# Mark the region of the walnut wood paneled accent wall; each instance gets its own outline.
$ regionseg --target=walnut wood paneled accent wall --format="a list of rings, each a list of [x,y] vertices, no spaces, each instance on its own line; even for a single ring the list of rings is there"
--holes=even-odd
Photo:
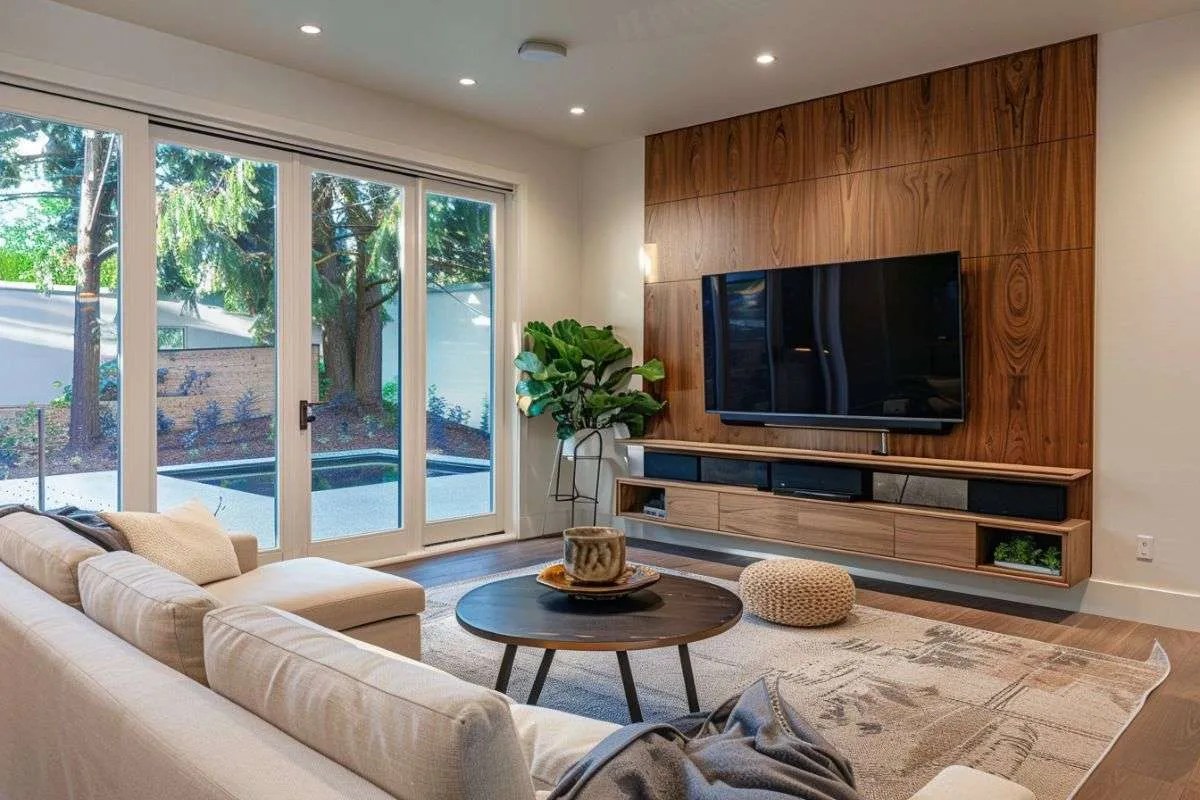
[[[877,443],[877,436],[854,432],[726,426],[704,411],[699,277],[708,273],[955,250],[963,252],[969,420],[946,435],[893,434],[892,447],[897,455],[1090,468],[1092,460],[1093,265],[1096,41],[1093,37],[646,138],[646,242],[655,245],[656,257],[645,287],[645,350],[666,362],[668,377],[659,390],[671,405],[649,434],[661,438],[865,452]]]

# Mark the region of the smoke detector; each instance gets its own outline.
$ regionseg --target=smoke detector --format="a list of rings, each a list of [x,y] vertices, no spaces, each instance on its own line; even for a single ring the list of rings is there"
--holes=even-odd
[[[518,48],[518,56],[524,60],[535,62],[551,62],[565,59],[567,54],[567,47],[562,43],[544,40],[531,40],[524,41]]]

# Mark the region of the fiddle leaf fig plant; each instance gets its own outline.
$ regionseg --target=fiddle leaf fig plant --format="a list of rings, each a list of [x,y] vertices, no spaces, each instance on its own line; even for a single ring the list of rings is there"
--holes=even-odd
[[[523,375],[516,387],[518,406],[528,418],[548,414],[557,422],[557,434],[560,439],[569,439],[578,431],[592,428],[601,429],[624,423],[634,437],[644,434],[647,419],[660,412],[666,405],[646,392],[627,388],[634,375],[655,383],[666,377],[662,361],[653,359],[641,365],[632,365],[632,351],[613,334],[612,326],[586,326],[573,319],[563,319],[551,325],[536,321],[528,323],[524,330],[526,348],[513,361]]]

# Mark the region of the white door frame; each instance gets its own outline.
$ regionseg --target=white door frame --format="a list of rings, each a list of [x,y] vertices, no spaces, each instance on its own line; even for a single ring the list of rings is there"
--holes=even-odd
[[[508,197],[502,193],[422,179],[419,183],[421,220],[416,262],[417,284],[423,291],[426,285],[427,263],[425,228],[425,199],[428,194],[446,195],[488,203],[492,206],[493,261],[491,314],[493,395],[489,410],[491,420],[492,462],[491,466],[493,507],[490,514],[435,521],[427,520],[425,505],[424,467],[426,432],[425,404],[428,382],[426,369],[427,331],[422,302],[419,323],[420,341],[414,365],[421,380],[419,390],[412,399],[418,407],[413,428],[419,427],[421,484],[415,498],[421,509],[421,544],[426,546],[508,531],[511,525],[513,472],[510,468],[510,435],[513,370],[508,368],[506,336],[508,313],[506,276],[507,232],[506,214]]]
[[[423,491],[424,469],[415,472],[410,454],[419,447],[423,457],[424,443],[410,429],[409,421],[413,418],[412,401],[421,385],[420,374],[412,367],[414,352],[422,341],[413,307],[419,299],[413,274],[420,213],[420,195],[417,180],[391,172],[304,157],[299,160],[299,182],[304,211],[301,218],[305,223],[312,218],[312,175],[316,172],[396,186],[404,191],[404,231],[400,264],[401,352],[399,425],[401,456],[401,528],[371,532],[320,541],[311,541],[311,430],[301,434],[304,440],[304,455],[293,464],[300,474],[290,481],[304,497],[303,510],[289,508],[288,538],[293,547],[285,547],[284,556],[317,555],[348,562],[357,563],[393,558],[419,548],[420,542],[418,532],[422,519],[415,504],[419,488]],[[304,268],[294,270],[297,281],[288,310],[292,341],[304,341],[304,353],[291,353],[287,361],[297,374],[287,380],[297,399],[317,400],[311,397],[311,368],[310,347],[312,326],[311,303],[311,225],[303,224],[300,234],[303,238]],[[298,432],[298,408],[293,408],[291,427]],[[315,425],[321,425],[319,409]]]
[[[48,94],[0,85],[0,109],[19,115],[116,133],[121,137],[119,205],[119,263],[118,296],[120,325],[118,339],[120,377],[119,406],[120,445],[118,479],[118,507],[130,510],[154,510],[156,452],[156,428],[145,420],[155,420],[156,386],[153,369],[126,369],[127,364],[153,364],[156,357],[156,311],[154,229],[153,159],[148,133],[148,118],[142,114],[123,111]]]

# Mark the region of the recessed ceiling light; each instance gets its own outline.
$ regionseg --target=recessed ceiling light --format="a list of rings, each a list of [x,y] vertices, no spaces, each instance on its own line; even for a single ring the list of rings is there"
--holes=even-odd
[[[574,106],[569,109],[570,113],[577,116],[584,114],[586,110],[583,106]]]
[[[298,27],[302,33],[313,36],[319,35],[322,31],[321,27],[313,24],[304,24]]]
[[[475,86],[477,82],[476,80],[470,77],[463,77],[458,80],[459,84],[466,87]]]
[[[774,63],[776,60],[776,56],[768,52],[764,52],[756,56],[756,62],[761,65],[766,65]]]

